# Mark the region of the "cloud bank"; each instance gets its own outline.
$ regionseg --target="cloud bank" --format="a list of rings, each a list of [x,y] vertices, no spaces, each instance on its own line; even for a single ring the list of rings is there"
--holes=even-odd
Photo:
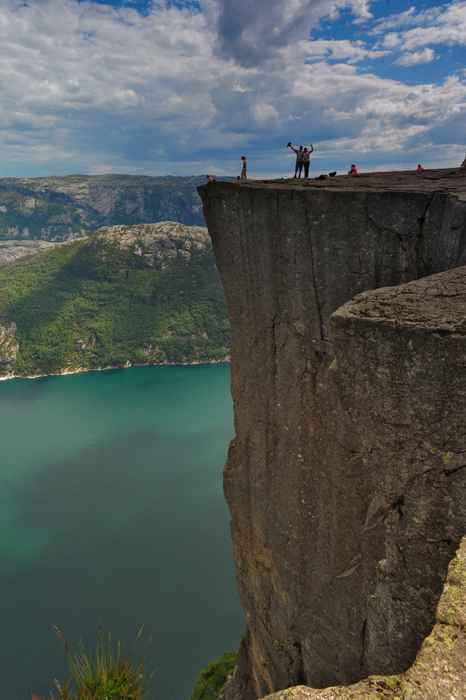
[[[369,3],[362,0],[245,0],[153,1],[142,14],[132,4],[114,7],[88,0],[4,0],[0,7],[0,83],[3,91],[0,106],[0,136],[3,175],[114,171],[157,174],[237,173],[240,155],[248,155],[249,170],[257,175],[286,173],[290,168],[286,142],[315,143],[314,167],[344,169],[349,160],[375,167],[409,164],[420,161],[442,164],[454,162],[463,134],[466,88],[465,75],[443,57],[466,42],[466,2],[457,2],[417,13],[414,9],[374,21]],[[346,38],[329,38],[333,26],[349,26]],[[440,79],[429,81],[429,65],[444,69]],[[408,81],[404,71],[424,69],[424,74]]]

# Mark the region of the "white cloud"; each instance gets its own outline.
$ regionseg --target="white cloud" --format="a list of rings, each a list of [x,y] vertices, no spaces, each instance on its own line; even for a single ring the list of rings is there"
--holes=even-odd
[[[427,26],[429,14],[411,11],[377,24],[378,36],[367,39],[310,39],[312,24],[345,8],[373,25],[367,1],[351,0],[258,0],[254,1],[202,0],[202,13],[188,0],[182,9],[162,0],[153,3],[144,17],[132,6],[118,8],[73,0],[1,0],[0,5],[0,86],[0,142],[4,175],[11,174],[11,168],[40,167],[49,164],[68,168],[68,172],[141,169],[152,174],[209,172],[215,162],[236,173],[238,156],[251,150],[274,170],[288,139],[320,140],[315,156],[334,152],[332,142],[348,152],[388,152],[412,147],[436,128],[445,140],[456,138],[464,115],[465,83],[453,77],[441,85],[406,86],[403,82],[379,77],[376,72],[351,65],[388,56],[402,65],[431,61],[440,54],[412,33],[421,30],[463,31],[458,7],[466,8],[466,1],[436,9],[434,27]],[[271,51],[260,57],[253,52],[269,42]],[[226,19],[240,21],[237,29],[227,28]],[[251,12],[249,25],[240,12]]]
[[[401,39],[399,35],[397,33],[391,32],[385,36],[382,42],[382,46],[387,49],[391,49],[396,47],[401,44]]]
[[[359,40],[355,42],[348,40],[331,40],[317,39],[310,41],[302,41],[299,45],[304,56],[315,58],[329,58],[333,60],[343,60],[348,59],[357,61],[368,58],[372,59],[387,55],[388,51],[384,50],[374,50],[371,48],[367,48],[363,41]]]
[[[377,23],[373,33],[381,35],[394,28],[400,29],[399,34],[399,43],[402,43],[404,50],[411,51],[418,47],[430,44],[462,45],[466,44],[466,3],[465,0],[432,8],[418,13],[412,8],[407,12],[392,16]],[[384,39],[382,44],[388,48],[393,33],[388,33]],[[405,28],[410,25],[417,25],[410,29]]]
[[[237,83],[232,87],[232,91],[243,93],[248,92],[254,92],[254,89],[246,86],[243,86]]]
[[[401,56],[396,62],[398,64],[403,66],[407,66],[425,63],[432,61],[435,57],[435,53],[433,49],[426,47],[422,52],[406,53]]]
[[[264,103],[260,103],[253,106],[252,110],[254,114],[256,120],[260,125],[272,119],[278,119],[279,115],[278,111],[272,105]]]
[[[412,21],[415,14],[415,8],[411,7],[409,10],[389,16],[390,17],[376,21],[376,26],[373,30],[373,33],[379,33],[381,34],[388,30],[400,27],[404,27]]]

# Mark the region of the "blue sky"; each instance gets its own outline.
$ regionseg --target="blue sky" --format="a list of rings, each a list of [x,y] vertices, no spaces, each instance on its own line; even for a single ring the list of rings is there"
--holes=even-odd
[[[239,174],[241,154],[247,156],[250,177],[282,177],[293,172],[293,157],[286,145],[314,144],[311,174],[332,170],[346,171],[353,161],[363,170],[410,169],[420,162],[426,167],[458,166],[466,145],[466,0],[447,3],[394,0],[89,0],[0,0],[0,148],[0,176],[30,177],[55,174],[116,172],[157,175],[190,175],[211,172],[218,176]]]

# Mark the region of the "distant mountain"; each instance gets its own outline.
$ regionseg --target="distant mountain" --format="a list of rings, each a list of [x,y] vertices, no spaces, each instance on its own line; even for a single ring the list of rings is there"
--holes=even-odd
[[[163,221],[175,221],[187,225],[204,226],[202,204],[196,189],[199,184],[205,183],[205,176],[179,177],[168,176],[160,177],[109,174],[92,176],[82,175],[57,176],[36,178],[0,178],[0,240],[17,239],[26,240],[65,241],[91,234],[101,226],[130,225]]]
[[[207,229],[169,222],[131,226],[104,227],[87,239],[48,247],[42,251],[2,265],[0,269],[0,377],[48,375],[139,364],[187,363],[220,361],[228,359],[230,336],[228,317],[222,286]]]

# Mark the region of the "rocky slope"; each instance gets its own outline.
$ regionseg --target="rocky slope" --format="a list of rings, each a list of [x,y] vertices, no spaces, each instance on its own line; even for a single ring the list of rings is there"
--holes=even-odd
[[[158,177],[109,174],[92,176],[82,175],[73,175],[61,177],[26,178],[0,178],[0,239],[40,239],[50,241],[64,241],[90,234],[103,225],[127,225],[156,222],[165,220],[178,221],[186,225],[204,226],[200,200],[195,187],[205,181],[205,176],[187,177]]]
[[[318,688],[355,682],[372,674],[398,674],[407,670],[435,621],[435,611],[449,563],[466,531],[464,488],[456,456],[466,451],[462,418],[451,422],[458,434],[448,428],[448,418],[463,405],[459,368],[461,340],[455,341],[451,364],[434,365],[440,358],[438,341],[446,332],[438,318],[403,342],[397,319],[385,334],[380,330],[380,354],[377,334],[364,336],[357,324],[332,338],[329,316],[360,292],[403,283],[466,264],[466,179],[457,171],[426,171],[422,173],[380,173],[357,178],[337,177],[329,181],[212,183],[199,189],[225,291],[232,330],[231,363],[236,432],[225,468],[225,492],[232,517],[231,525],[239,591],[249,625],[244,644],[239,650],[236,670],[222,697],[250,700],[299,683]],[[457,322],[448,342],[462,330]],[[444,459],[456,462],[452,472]],[[428,405],[419,409],[414,397]],[[413,366],[413,348],[420,354]]]
[[[62,243],[52,242],[40,240],[10,240],[4,241],[0,240],[0,265],[7,262],[11,262],[24,256],[34,254],[38,252],[50,249],[57,245],[62,245]]]
[[[87,239],[60,245],[2,266],[0,270],[0,377],[33,376],[142,364],[209,362],[228,359],[230,332],[224,297],[207,230],[201,227],[188,227],[172,221],[128,227],[104,227]]]

